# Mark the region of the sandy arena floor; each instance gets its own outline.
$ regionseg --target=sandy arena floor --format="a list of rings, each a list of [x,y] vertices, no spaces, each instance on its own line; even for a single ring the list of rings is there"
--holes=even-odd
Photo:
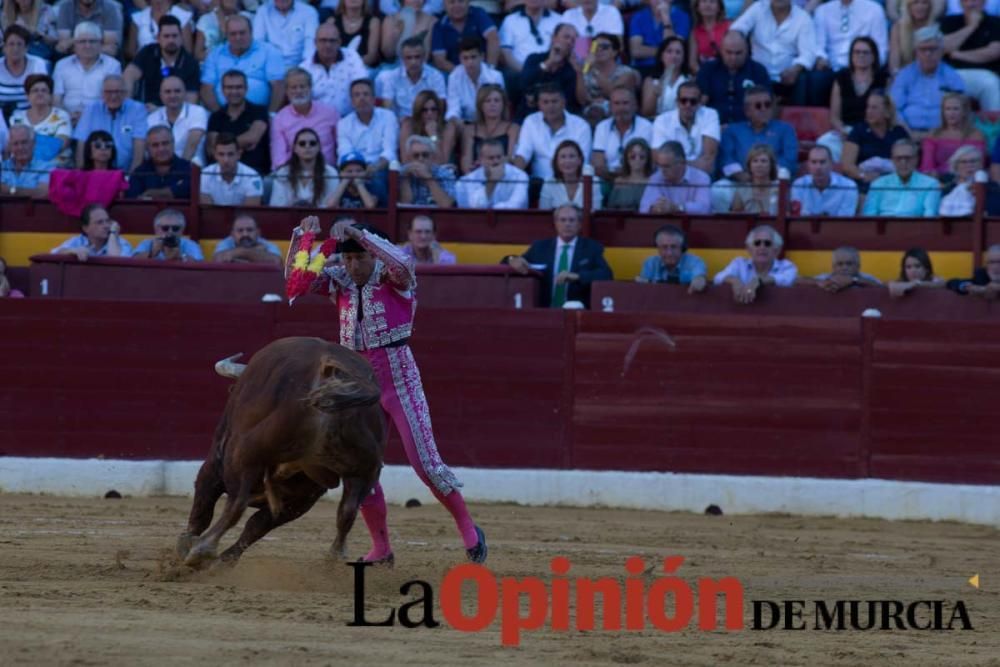
[[[501,647],[499,621],[477,635],[461,633],[444,625],[438,628],[345,627],[354,612],[352,570],[324,558],[334,533],[335,503],[321,502],[308,516],[280,529],[248,551],[235,570],[196,574],[177,566],[170,553],[185,522],[190,500],[178,498],[77,499],[0,494],[0,658],[4,664],[141,665],[215,664],[360,665],[634,664],[881,665],[1000,664],[1000,532],[989,528],[951,524],[795,518],[783,516],[723,517],[632,511],[476,506],[471,509],[490,537],[490,567],[497,576],[547,576],[550,557],[569,556],[575,576],[622,577],[627,556],[644,555],[649,566],[668,553],[686,556],[682,578],[738,576],[746,590],[748,620],[751,599],[835,599],[965,600],[974,632],[879,631],[875,632],[776,631],[702,632],[692,628],[680,633],[539,630],[525,633],[520,648]],[[414,509],[390,508],[397,569],[368,574],[368,614],[373,621],[411,598],[398,595],[399,586],[412,578],[433,582],[436,595],[445,570],[464,556],[445,510],[435,506]],[[360,518],[350,541],[351,554],[361,555],[368,543]],[[966,583],[975,572],[981,575],[980,591]]]

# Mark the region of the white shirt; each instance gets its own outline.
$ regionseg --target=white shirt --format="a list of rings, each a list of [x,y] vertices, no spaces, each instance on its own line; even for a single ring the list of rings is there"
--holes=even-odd
[[[418,94],[425,90],[431,90],[442,99],[447,98],[447,92],[445,79],[442,73],[430,65],[424,64],[419,78],[415,84],[410,80],[402,66],[384,70],[378,74],[375,80],[375,86],[376,96],[392,102],[394,111],[399,119],[412,116],[412,106]]]
[[[147,123],[150,129],[158,125],[164,125],[171,128],[175,145],[175,153],[176,157],[182,157],[189,133],[193,130],[207,131],[209,114],[206,109],[198,105],[184,102],[181,110],[175,122],[171,125],[167,118],[167,107],[159,107],[149,115]],[[204,144],[205,138],[203,134],[192,160],[199,165],[204,163]]]
[[[603,152],[608,169],[614,171],[618,169],[622,163],[625,145],[633,139],[638,138],[644,139],[647,144],[651,144],[652,130],[652,124],[649,120],[637,115],[628,131],[623,136],[617,128],[614,117],[607,118],[599,122],[595,129],[593,143],[593,152]]]
[[[515,155],[523,158],[526,164],[531,164],[531,175],[536,178],[551,179],[553,174],[551,160],[558,145],[565,140],[574,140],[580,147],[584,156],[585,163],[589,163],[592,141],[589,123],[577,116],[564,111],[564,124],[554,133],[544,121],[542,111],[529,114],[525,119],[520,132]]]
[[[286,69],[293,67],[305,59],[310,59],[315,51],[314,37],[319,25],[317,11],[309,4],[296,0],[286,15],[276,9],[272,0],[257,10],[253,20],[253,40],[268,42],[277,48],[284,57],[284,65]],[[316,83],[314,79],[313,84],[315,91]]]
[[[728,277],[737,276],[741,282],[746,283],[757,275],[752,262],[748,257],[736,257],[720,272],[712,279],[715,285],[722,285]],[[775,259],[769,274],[774,279],[777,286],[789,287],[793,285],[797,276],[797,268],[791,261],[784,259]]]
[[[228,206],[238,206],[243,204],[246,198],[253,197],[261,197],[263,193],[263,186],[260,174],[250,167],[240,162],[237,166],[237,173],[231,183],[224,180],[221,175],[221,168],[218,163],[214,163],[202,170],[200,180],[200,192],[211,197],[214,204]]]
[[[505,162],[502,180],[495,185],[492,196],[487,195],[485,184],[485,169],[481,166],[459,180],[456,189],[456,197],[459,208],[528,209],[529,195],[528,189],[529,177],[525,172]]]
[[[815,11],[813,19],[816,26],[819,56],[826,58],[830,63],[833,70],[838,71],[849,65],[849,52],[851,41],[860,36],[867,36],[873,39],[878,47],[880,63],[886,64],[889,49],[888,34],[886,17],[883,6],[871,0],[852,0],[846,6],[839,0],[831,0],[819,6]]]
[[[159,27],[157,22],[151,19],[151,8],[147,8],[136,12],[131,15],[131,19],[135,27],[137,50],[145,46],[156,42]],[[190,24],[193,17],[193,13],[174,4],[169,11],[168,14],[177,18],[181,24],[181,29]]]
[[[329,69],[318,63],[310,56],[299,65],[311,74],[313,98],[337,109],[342,119],[352,111],[350,99],[350,85],[354,80],[369,78],[368,70],[358,53],[351,49],[341,49],[339,54],[340,59]]]
[[[583,13],[582,7],[577,7],[564,12],[562,22],[572,24],[577,30],[579,38],[591,40],[598,34],[602,32],[624,37],[624,24],[621,14],[618,9],[611,5],[599,4],[592,19],[589,23]]]
[[[355,151],[362,152],[368,165],[382,158],[390,162],[398,159],[398,142],[399,122],[393,113],[383,108],[375,107],[369,124],[364,124],[353,111],[337,123],[337,155],[338,161],[344,156]]]
[[[719,117],[717,110],[704,106],[700,106],[697,111],[690,131],[681,124],[678,109],[658,115],[653,123],[652,140],[651,147],[655,150],[668,141],[677,141],[683,146],[687,160],[694,160],[701,156],[703,149],[703,137],[710,137],[720,142],[721,136]]]
[[[544,183],[540,192],[538,208],[542,210],[552,210],[565,204],[573,204],[581,209],[584,209],[584,195],[583,180],[580,181],[571,200],[565,184],[560,181],[551,180]],[[592,181],[591,211],[599,210],[602,206],[601,180],[595,176]]]
[[[749,36],[752,58],[766,68],[772,81],[779,81],[781,72],[797,64],[807,69],[811,69],[820,53],[818,49],[815,24],[809,14],[793,4],[790,13],[779,26],[776,22],[769,3],[764,1],[754,3],[731,25],[731,29]]]
[[[478,81],[472,82],[464,66],[460,65],[454,68],[448,77],[447,108],[446,119],[459,119],[469,122],[474,122],[476,115],[476,97],[478,89],[485,84],[497,84],[503,87],[504,83],[502,74],[484,61],[480,65],[480,73]]]
[[[114,74],[121,74],[122,70],[119,61],[101,53],[89,69],[85,69],[76,55],[61,59],[56,63],[53,74],[54,84],[54,95],[62,100],[60,106],[70,112],[81,111],[93,102],[100,101],[103,81],[106,76]]]
[[[499,33],[501,48],[511,50],[515,60],[522,65],[529,55],[548,51],[555,28],[563,21],[563,17],[558,13],[544,8],[543,13],[535,27],[535,33],[532,32],[532,21],[524,12],[522,6],[506,16],[501,25]]]

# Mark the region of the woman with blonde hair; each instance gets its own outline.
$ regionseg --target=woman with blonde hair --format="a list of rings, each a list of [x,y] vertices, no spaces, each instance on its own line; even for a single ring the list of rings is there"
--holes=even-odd
[[[495,140],[501,143],[508,161],[512,160],[519,135],[520,125],[509,120],[508,99],[503,87],[497,84],[485,84],[478,89],[476,99],[476,122],[466,124],[462,130],[461,143],[461,164],[463,173],[469,173],[479,166],[479,150],[482,143],[488,140]]]
[[[921,146],[922,156],[919,170],[929,175],[940,176],[950,173],[949,160],[958,148],[965,146],[973,146],[985,153],[986,149],[985,135],[973,125],[973,115],[969,98],[961,93],[947,93],[942,96],[940,126],[932,132],[930,136],[923,139]]]
[[[894,170],[890,159],[892,146],[897,140],[909,138],[907,131],[899,124],[895,107],[890,97],[883,91],[872,91],[868,96],[865,111],[864,121],[853,126],[844,145],[841,160],[843,173],[859,182],[859,188],[866,192],[868,184],[877,178]]]
[[[441,166],[452,162],[458,136],[457,121],[445,121],[445,101],[431,90],[423,90],[415,97],[410,117],[403,119],[400,126],[399,141],[399,155],[405,155],[407,143],[410,136],[417,135],[427,137],[434,143],[435,151],[431,162]]]
[[[944,10],[944,0],[902,0],[903,7],[902,16],[892,27],[890,34],[889,67],[890,73],[894,76],[901,69],[915,60],[915,50],[914,35],[919,29],[934,24],[937,18]]]
[[[777,161],[772,146],[765,144],[757,144],[752,147],[748,153],[745,164],[746,170],[750,177],[749,183],[738,186],[735,190],[731,207],[731,212],[740,212],[769,215],[775,215],[777,211],[778,196],[777,179]]]

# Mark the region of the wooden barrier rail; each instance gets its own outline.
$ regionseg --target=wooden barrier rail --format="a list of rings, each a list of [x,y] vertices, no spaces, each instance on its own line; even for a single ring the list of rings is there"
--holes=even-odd
[[[1000,323],[970,320],[933,321],[753,314],[587,312],[422,308],[412,344],[423,375],[442,455],[453,466],[676,471],[728,474],[902,479],[979,484],[1000,484],[1000,433],[995,427],[995,397],[1000,389]],[[0,330],[5,331],[5,353],[0,360],[0,453],[8,455],[167,459],[199,459],[206,453],[230,383],[211,372],[214,361],[241,351],[249,355],[276,337],[312,334],[335,340],[338,326],[329,304],[198,304],[25,299],[0,304]],[[404,462],[398,442],[389,447],[388,462]],[[930,294],[909,297],[916,303]]]

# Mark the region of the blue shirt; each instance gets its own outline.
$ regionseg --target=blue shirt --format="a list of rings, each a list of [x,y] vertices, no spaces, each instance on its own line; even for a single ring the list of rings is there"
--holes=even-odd
[[[458,45],[462,37],[469,36],[477,36],[483,39],[485,44],[486,34],[491,30],[496,30],[496,26],[485,11],[477,7],[470,7],[463,30],[460,34],[446,14],[434,24],[432,34],[432,53],[444,53],[447,60],[457,65],[460,65]]]
[[[830,185],[821,191],[814,186],[812,175],[805,175],[795,180],[792,187],[791,196],[792,201],[798,201],[801,205],[800,215],[822,215],[838,217],[852,217],[856,215],[858,200],[858,190],[855,181],[832,171]]]
[[[221,104],[225,99],[222,90],[222,76],[231,69],[239,70],[246,75],[248,87],[247,100],[254,104],[268,107],[270,99],[270,82],[283,80],[285,74],[284,57],[277,48],[266,42],[254,40],[248,50],[240,56],[233,55],[227,43],[219,45],[209,53],[203,65],[201,83],[214,86],[216,98]]]
[[[862,211],[865,216],[937,217],[941,198],[940,185],[935,178],[914,171],[908,184],[903,184],[897,174],[889,174],[876,179],[871,185]]]
[[[101,249],[95,249],[86,235],[81,233],[77,236],[71,238],[61,244],[52,250],[53,255],[64,249],[87,248],[89,256],[108,256],[109,246],[107,241]],[[133,250],[129,242],[119,236],[118,240],[121,248],[121,257],[128,257],[132,255]]]
[[[655,20],[651,8],[647,6],[632,15],[629,24],[628,37],[641,36],[643,46],[658,47],[663,40],[663,32],[664,26]],[[691,22],[687,12],[675,5],[671,5],[670,17],[674,32],[680,37],[686,40],[690,34]],[[655,64],[655,58],[633,59],[633,65],[640,67],[651,66]]]
[[[919,68],[918,63],[914,62],[899,71],[890,89],[890,94],[903,118],[911,129],[926,130],[937,128],[940,124],[941,112],[941,100],[944,93],[949,91],[965,92],[964,81],[954,68],[942,62],[932,76],[925,75]]]
[[[178,157],[174,156],[167,174],[163,175],[158,174],[151,160],[147,160],[139,165],[129,178],[129,188],[126,194],[126,198],[134,199],[140,197],[146,190],[153,189],[169,188],[175,198],[180,199],[190,199],[191,185],[191,163]]]
[[[9,187],[32,189],[49,182],[49,173],[52,167],[51,163],[34,158],[19,172],[15,171],[14,158],[6,158],[0,166],[0,183]]]
[[[201,261],[204,259],[199,244],[187,238],[180,238],[180,250],[183,258],[196,261]],[[155,239],[146,239],[139,244],[132,253],[132,257],[143,258],[149,258],[149,254]],[[163,260],[167,258],[162,250],[159,254],[151,259]]]
[[[745,91],[752,86],[762,86],[770,90],[771,82],[767,71],[764,66],[748,57],[743,67],[732,74],[720,59],[714,59],[702,64],[697,76],[697,82],[702,93],[709,98],[707,105],[718,111],[720,121],[723,125],[746,120],[743,101]]]
[[[651,256],[644,261],[640,274],[640,278],[647,282],[654,283],[690,284],[695,277],[707,275],[707,268],[705,262],[700,258],[685,252],[673,271],[669,271],[663,264],[662,259],[657,255]]]
[[[235,249],[237,246],[232,236],[229,236],[219,242],[216,246],[213,254],[217,254],[223,252]],[[274,244],[264,239],[258,237],[257,241],[257,245],[263,246],[267,252],[280,257],[282,256],[280,249]]]
[[[102,130],[110,133],[114,140],[117,153],[116,168],[128,171],[131,166],[133,158],[133,139],[145,140],[147,131],[147,122],[148,114],[143,104],[131,99],[126,99],[120,109],[112,114],[103,101],[94,102],[86,108],[73,133],[73,138],[77,141],[83,143],[93,131]]]
[[[759,132],[755,132],[747,121],[729,124],[722,135],[720,165],[726,176],[745,169],[745,162],[750,149],[756,144],[766,144],[772,146],[778,161],[778,166],[786,168],[791,175],[798,171],[798,145],[794,129],[784,121],[772,120]]]

